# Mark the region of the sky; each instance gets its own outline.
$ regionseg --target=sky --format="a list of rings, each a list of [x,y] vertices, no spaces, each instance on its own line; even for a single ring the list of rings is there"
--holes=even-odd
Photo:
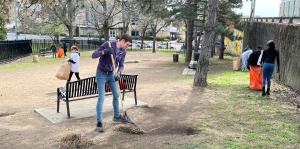
[[[278,17],[279,15],[279,8],[281,0],[256,0],[256,3],[255,16],[264,17]],[[251,3],[250,1],[246,2],[246,0],[243,0],[243,7],[240,9],[234,10],[238,13],[242,13],[244,17],[245,16],[250,16]]]

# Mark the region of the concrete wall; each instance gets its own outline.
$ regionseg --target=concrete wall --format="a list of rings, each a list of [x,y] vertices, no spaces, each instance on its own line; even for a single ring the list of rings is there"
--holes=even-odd
[[[245,27],[244,34],[244,44],[243,42],[244,47],[249,44],[256,48],[257,45],[261,45],[266,49],[266,42],[271,39],[275,41],[276,49],[280,51],[280,80],[287,85],[299,91],[300,91],[300,25],[292,25],[275,23],[271,23],[255,22],[251,23],[247,22]]]

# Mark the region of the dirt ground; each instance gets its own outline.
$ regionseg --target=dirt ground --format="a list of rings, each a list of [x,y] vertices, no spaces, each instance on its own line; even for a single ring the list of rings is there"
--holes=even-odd
[[[52,65],[24,70],[19,70],[12,73],[7,72],[1,73],[0,80],[0,148],[58,148],[60,139],[69,134],[79,134],[83,137],[93,141],[94,145],[89,148],[160,148],[169,147],[173,144],[185,144],[192,143],[195,135],[205,138],[211,138],[210,134],[192,129],[194,121],[200,122],[205,119],[210,118],[212,107],[216,102],[217,95],[215,91],[209,88],[203,89],[192,88],[192,82],[187,81],[181,74],[184,68],[184,65],[172,63],[172,55],[164,53],[129,52],[126,59],[125,69],[124,73],[131,74],[138,74],[137,95],[138,99],[149,104],[149,107],[132,108],[128,111],[131,119],[136,122],[139,126],[145,130],[153,130],[143,135],[136,135],[119,132],[114,130],[115,125],[111,124],[112,116],[104,117],[105,133],[98,133],[94,131],[96,122],[96,118],[92,117],[55,124],[51,123],[40,115],[34,112],[34,109],[44,107],[56,105],[56,88],[63,85],[64,81],[57,80],[54,76],[58,66]],[[86,57],[81,59],[80,67],[81,71],[80,74],[82,78],[92,76],[95,74],[96,67],[98,62]],[[209,73],[217,73],[230,67],[217,66]],[[135,61],[139,63],[130,63]],[[113,98],[109,96],[105,98]]]

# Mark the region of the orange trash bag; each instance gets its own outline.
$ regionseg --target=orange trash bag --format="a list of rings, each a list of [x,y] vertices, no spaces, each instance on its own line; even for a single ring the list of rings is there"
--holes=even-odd
[[[57,56],[58,58],[62,58],[64,55],[64,50],[61,48],[59,48],[57,52]]]
[[[250,66],[250,89],[257,90],[261,91],[262,89],[262,67],[256,66]]]

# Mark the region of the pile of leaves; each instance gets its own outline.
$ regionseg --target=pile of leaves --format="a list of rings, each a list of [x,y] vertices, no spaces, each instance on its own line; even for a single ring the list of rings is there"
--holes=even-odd
[[[59,147],[57,148],[62,149],[76,149],[87,148],[93,145],[94,145],[93,141],[87,139],[82,137],[80,134],[69,134],[59,140]]]

